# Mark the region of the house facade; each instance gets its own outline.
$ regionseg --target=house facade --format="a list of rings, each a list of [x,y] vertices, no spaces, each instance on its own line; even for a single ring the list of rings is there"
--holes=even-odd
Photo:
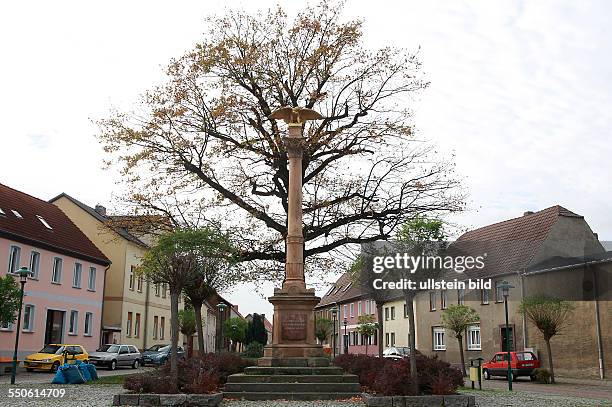
[[[63,211],[83,232],[113,263],[107,271],[104,294],[104,314],[102,318],[102,343],[121,343],[134,345],[140,349],[145,349],[156,344],[170,344],[170,297],[168,289],[164,284],[152,284],[135,272],[149,246],[144,237],[135,235],[125,228],[109,228],[108,224],[112,217],[106,213],[106,209],[99,205],[93,208],[66,194],[61,194],[49,201]],[[181,301],[178,307],[184,306]]]
[[[459,342],[452,333],[442,328],[441,315],[450,304],[465,304],[476,310],[481,320],[463,333],[463,348],[467,365],[470,359],[483,358],[488,361],[495,352],[506,351],[506,338],[508,336],[511,350],[532,350],[539,356],[544,367],[548,367],[548,354],[541,334],[519,311],[520,302],[525,298],[540,295],[553,296],[569,301],[575,309],[566,329],[551,340],[556,373],[560,375],[601,378],[612,368],[612,319],[612,304],[610,296],[612,288],[612,253],[605,251],[583,217],[557,205],[538,212],[527,212],[523,216],[467,232],[459,238],[455,244],[478,243],[470,246],[471,250],[482,246],[487,253],[484,270],[466,271],[464,278],[491,279],[492,289],[423,291],[417,294],[415,307],[417,324],[416,348],[423,353],[435,355],[453,364],[460,364]],[[509,327],[505,326],[504,296],[498,286],[504,279],[513,286],[508,295]]]
[[[328,319],[333,322],[332,309],[336,308],[336,322],[335,326],[337,354],[344,353],[347,348],[349,353],[360,354],[373,354],[377,353],[379,337],[377,332],[372,336],[368,337],[358,333],[359,317],[363,315],[369,315],[373,318],[373,322],[378,322],[376,302],[363,291],[359,285],[352,282],[349,274],[345,272],[329,289],[315,308],[315,317]],[[330,338],[325,345],[333,346],[334,341]]]
[[[87,351],[93,351],[99,346],[103,308],[103,296],[106,270],[112,262],[78,228],[58,207],[34,197],[0,184],[0,270],[10,275],[21,267],[28,267],[34,273],[25,284],[19,348],[19,358],[38,351],[50,343],[75,343],[83,345]],[[0,325],[0,356],[12,356],[16,333],[16,322],[10,323],[6,322]]]

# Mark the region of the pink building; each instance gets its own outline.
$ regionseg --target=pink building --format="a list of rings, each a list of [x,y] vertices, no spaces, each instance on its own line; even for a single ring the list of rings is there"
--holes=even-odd
[[[26,283],[23,304],[19,350],[19,358],[40,350],[46,343],[70,343],[83,345],[89,352],[99,347],[105,271],[111,263],[100,251],[68,218],[59,208],[52,204],[0,184],[0,270],[9,274],[22,267],[27,267],[35,273]],[[12,356],[14,347],[16,322],[12,324],[5,322],[0,324],[0,356]]]
[[[372,336],[367,337],[357,332],[359,316],[370,314],[373,318],[373,322],[377,322],[377,316],[376,303],[356,284],[352,282],[349,274],[345,272],[329,289],[315,308],[317,318],[325,318],[333,321],[332,309],[336,309],[336,354],[344,353],[344,348],[348,343],[348,353],[365,354],[367,345],[367,353],[371,355],[378,354],[378,333]],[[326,344],[331,346],[332,341],[330,337]]]

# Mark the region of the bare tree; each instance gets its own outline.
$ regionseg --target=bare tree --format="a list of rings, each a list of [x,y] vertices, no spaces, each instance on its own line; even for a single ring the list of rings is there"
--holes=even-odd
[[[309,263],[320,262],[322,271],[336,258],[327,254],[344,246],[390,238],[397,226],[416,214],[461,210],[462,199],[451,163],[441,160],[431,146],[415,137],[410,121],[410,101],[428,84],[420,78],[421,63],[416,53],[390,47],[371,51],[363,47],[362,21],[342,21],[342,3],[323,1],[319,5],[305,8],[290,22],[282,8],[251,15],[236,10],[208,20],[205,36],[191,51],[172,61],[167,70],[167,82],[148,91],[133,112],[116,112],[99,122],[101,143],[110,155],[109,162],[119,166],[128,191],[126,199],[139,214],[162,215],[176,225],[195,224],[212,219],[221,220],[240,238],[241,259],[252,263],[269,278],[271,271],[280,272],[285,253],[288,184],[287,153],[283,144],[284,124],[267,117],[280,106],[302,106],[320,111],[326,118],[308,124],[304,130],[305,143],[303,164],[305,257]]]

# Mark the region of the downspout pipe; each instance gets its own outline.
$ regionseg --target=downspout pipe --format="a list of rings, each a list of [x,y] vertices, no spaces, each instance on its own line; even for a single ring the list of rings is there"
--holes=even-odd
[[[602,344],[601,325],[599,306],[598,295],[597,274],[595,269],[591,268],[593,280],[594,306],[595,310],[596,332],[598,352],[599,374],[600,379],[605,379],[604,358],[604,352]],[[586,268],[590,268],[587,264]]]

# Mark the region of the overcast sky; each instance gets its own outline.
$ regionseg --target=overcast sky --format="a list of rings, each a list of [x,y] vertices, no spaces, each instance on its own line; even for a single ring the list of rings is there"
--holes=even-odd
[[[445,155],[453,154],[469,196],[469,211],[454,220],[466,227],[476,227],[521,215],[525,210],[538,210],[557,204],[583,215],[602,240],[612,240],[611,182],[612,166],[612,1],[594,1],[389,1],[375,2],[369,1],[347,1],[346,14],[365,18],[366,45],[370,47],[395,46],[421,50],[424,71],[431,84],[415,105],[414,123],[420,135],[434,142]],[[4,1],[0,6],[0,182],[46,200],[64,191],[91,205],[108,204],[118,191],[116,174],[102,169],[103,152],[94,137],[96,129],[89,119],[104,117],[111,107],[129,108],[142,92],[162,79],[162,69],[170,59],[191,48],[204,30],[203,16],[223,12],[223,6],[213,6],[213,1],[145,1],[70,2],[66,1]],[[244,287],[226,296],[247,312],[272,312],[269,304]],[[224,1],[226,6],[252,9],[272,7],[277,1]],[[306,3],[296,0],[279,2],[296,7]],[[273,294],[268,286],[265,295]]]

